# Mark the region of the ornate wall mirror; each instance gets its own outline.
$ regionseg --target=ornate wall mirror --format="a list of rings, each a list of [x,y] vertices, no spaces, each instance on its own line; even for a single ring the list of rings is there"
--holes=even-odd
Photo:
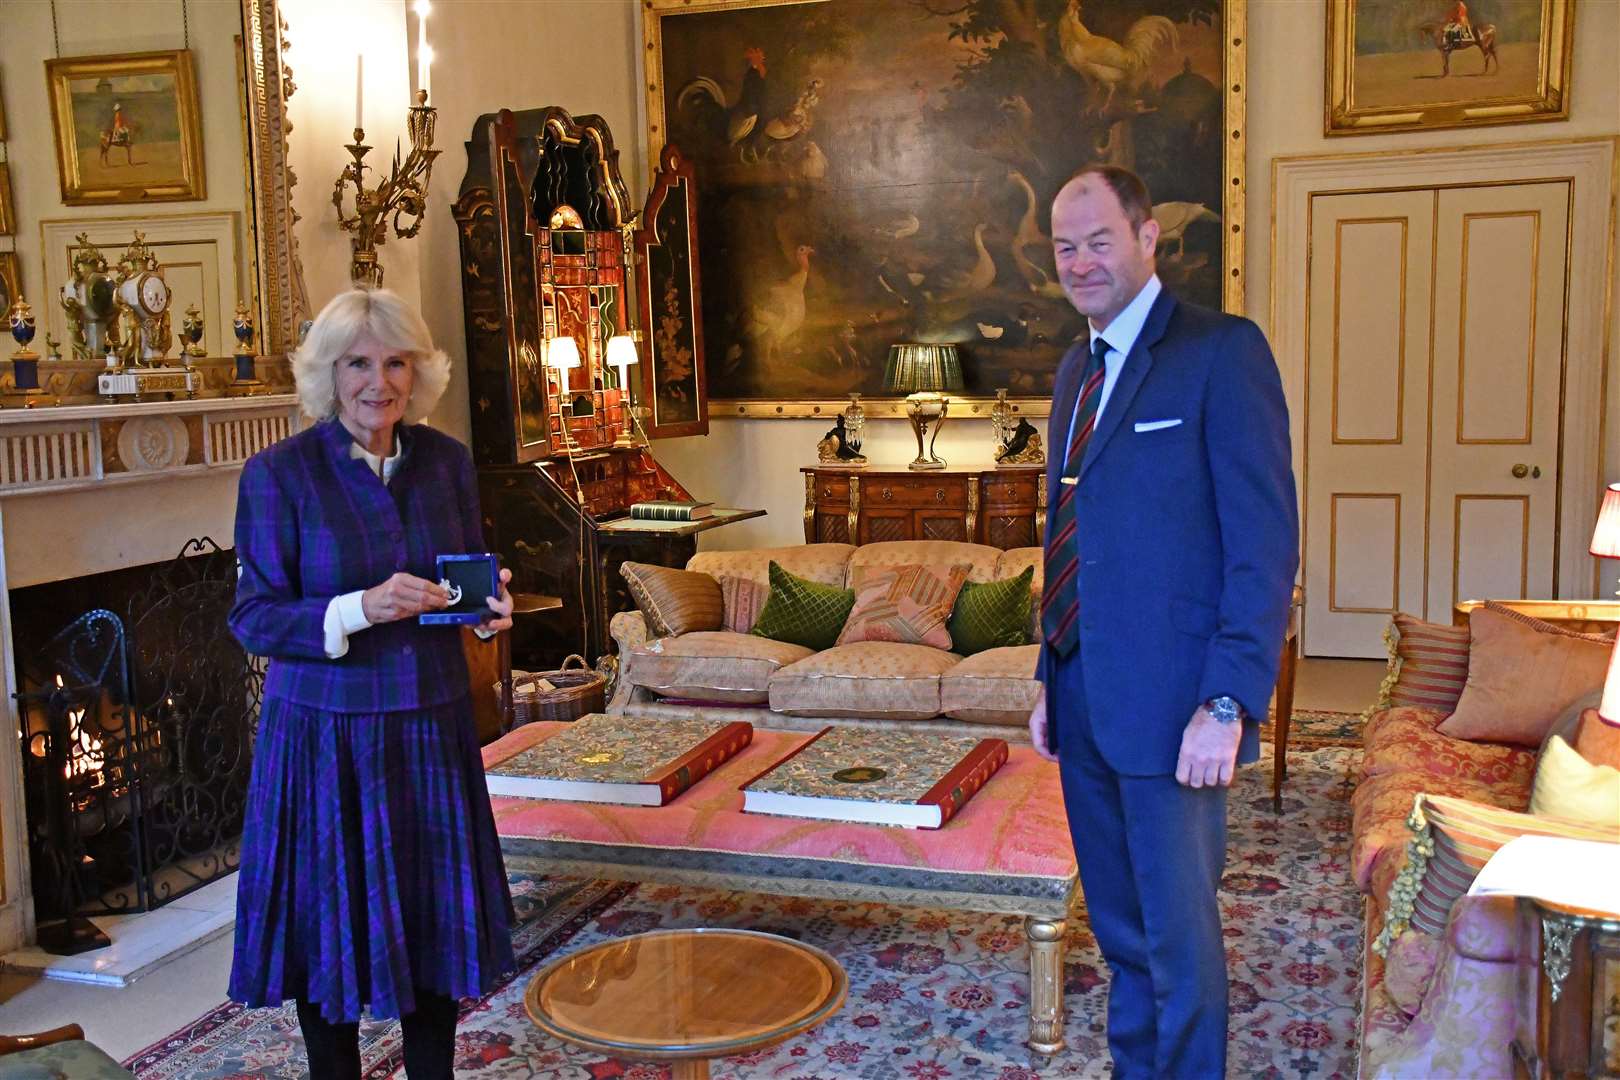
[[[256,352],[278,359],[260,367],[271,384],[290,385],[284,359],[309,308],[293,228],[285,104],[296,88],[283,59],[287,29],[276,0],[242,0],[226,3],[175,0],[171,11],[148,5],[135,10],[105,5],[59,4],[12,5],[0,45],[9,191],[0,210],[16,209],[10,230],[13,252],[0,255],[5,306],[23,294],[38,317],[42,346],[49,334],[64,362],[40,371],[66,400],[94,395],[94,358],[76,359],[62,300],[81,233],[113,263],[140,232],[167,279],[175,338],[188,307],[202,316],[194,356],[205,357],[205,391],[229,382],[236,303],[245,301],[257,327]],[[167,355],[177,358],[181,342],[175,340]]]

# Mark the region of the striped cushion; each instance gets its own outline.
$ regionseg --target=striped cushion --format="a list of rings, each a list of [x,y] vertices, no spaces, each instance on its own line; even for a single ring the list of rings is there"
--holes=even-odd
[[[966,563],[947,566],[897,565],[852,565],[850,569],[850,585],[857,599],[837,642],[841,645],[865,641],[875,641],[922,645],[950,651],[953,643],[947,622],[972,567]]]
[[[1399,613],[1393,617],[1393,627],[1398,637],[1395,647],[1398,674],[1389,691],[1389,705],[1430,709],[1448,714],[1454,710],[1466,683],[1468,668],[1470,633],[1468,628],[1429,623],[1407,614]]]
[[[1620,843],[1620,823],[1597,825],[1519,813],[1465,799],[1419,794],[1407,824],[1413,835],[1407,846],[1408,862],[1391,887],[1386,925],[1374,948],[1382,954],[1407,927],[1438,936],[1444,933],[1454,903],[1465,894],[1482,867],[1501,846],[1517,836],[1548,836]]]
[[[675,636],[696,631],[715,631],[722,628],[723,603],[720,585],[708,574],[625,561],[620,570],[638,607],[645,617],[653,638]]]

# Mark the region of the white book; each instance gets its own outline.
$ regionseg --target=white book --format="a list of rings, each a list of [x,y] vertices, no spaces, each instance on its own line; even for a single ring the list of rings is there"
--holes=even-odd
[[[1620,844],[1546,836],[1520,836],[1509,841],[1494,853],[1469,887],[1469,895],[1507,895],[1533,897],[1543,901],[1605,912],[1620,918]]]

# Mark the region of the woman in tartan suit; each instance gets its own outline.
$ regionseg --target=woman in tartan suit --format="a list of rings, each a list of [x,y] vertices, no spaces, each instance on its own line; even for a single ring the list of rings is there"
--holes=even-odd
[[[312,1077],[359,1078],[358,1027],[361,1013],[402,1019],[406,1071],[413,1080],[450,1078],[458,998],[485,993],[516,967],[510,941],[511,905],[482,771],[468,695],[468,676],[456,627],[420,626],[416,615],[448,606],[448,593],[433,581],[436,555],[485,551],[473,464],[464,445],[415,421],[429,412],[449,381],[448,359],[433,346],[422,318],[386,290],[355,290],[339,295],[323,309],[293,361],[302,408],[318,422],[249,459],[240,481],[235,540],[241,572],[229,626],[249,652],[269,658],[243,841],[231,997],[252,1007],[296,999]],[[511,627],[504,572],[485,635]]]

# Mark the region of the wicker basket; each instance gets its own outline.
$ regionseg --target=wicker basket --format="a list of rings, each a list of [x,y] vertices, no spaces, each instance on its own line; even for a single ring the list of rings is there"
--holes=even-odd
[[[537,721],[573,721],[589,713],[600,712],[604,710],[606,681],[602,675],[590,669],[580,655],[569,655],[560,670],[531,672],[514,669],[512,673],[512,724],[518,726]],[[546,690],[538,684],[542,679],[552,684],[554,689]],[[497,697],[504,697],[503,685],[497,683]]]

